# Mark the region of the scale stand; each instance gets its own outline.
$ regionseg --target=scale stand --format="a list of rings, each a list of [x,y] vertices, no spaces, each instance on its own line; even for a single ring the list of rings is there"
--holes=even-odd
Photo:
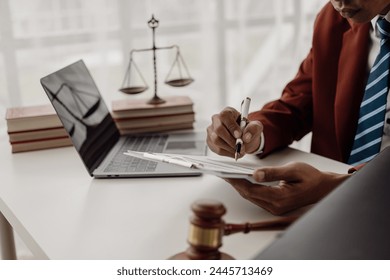
[[[195,80],[190,77],[188,69],[180,53],[179,46],[175,45],[164,47],[155,47],[155,30],[159,25],[159,21],[154,18],[154,14],[152,17],[148,22],[148,26],[152,29],[153,40],[153,44],[152,48],[142,49],[134,49],[130,51],[130,59],[121,88],[119,90],[126,94],[136,94],[141,93],[148,89],[148,86],[138,67],[134,61],[133,56],[134,52],[140,52],[153,51],[154,85],[154,96],[146,103],[151,104],[160,104],[166,102],[165,100],[160,98],[157,94],[157,73],[156,50],[171,49],[176,49],[176,57],[168,74],[166,78],[165,83],[171,86],[176,87],[180,87],[187,86]],[[135,74],[139,76],[143,84],[142,85],[134,86],[131,85],[131,69],[133,65],[135,69]],[[170,79],[172,72],[175,67],[177,67],[179,75],[179,78],[175,79]],[[183,69],[185,73],[182,72]]]

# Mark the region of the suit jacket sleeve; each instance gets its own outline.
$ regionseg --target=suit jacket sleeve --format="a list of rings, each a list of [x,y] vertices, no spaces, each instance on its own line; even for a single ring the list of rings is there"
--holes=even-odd
[[[274,150],[285,147],[292,143],[294,140],[298,140],[311,131],[312,125],[312,51],[310,51],[307,57],[302,63],[296,76],[284,89],[281,98],[277,100],[268,103],[259,111],[254,112],[249,115],[249,120],[258,120],[262,122],[264,126],[265,143],[263,153],[259,156],[264,157]]]

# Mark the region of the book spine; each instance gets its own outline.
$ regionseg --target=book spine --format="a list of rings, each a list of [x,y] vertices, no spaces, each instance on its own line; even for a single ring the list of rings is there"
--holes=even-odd
[[[123,135],[127,135],[139,133],[149,133],[166,132],[170,131],[187,130],[193,129],[193,123],[191,122],[189,123],[177,124],[170,126],[171,125],[160,126],[144,127],[140,128],[126,129],[120,129],[120,134]]]
[[[143,118],[137,119],[128,119],[114,120],[116,124],[119,129],[127,128],[128,129],[133,128],[152,127],[150,126],[158,127],[156,126],[172,125],[186,123],[195,121],[195,115],[193,114],[185,114],[183,115],[177,115],[179,116],[174,115],[154,117]]]
[[[9,137],[9,141],[12,143],[13,142],[26,141],[33,140],[50,138],[59,137],[64,137],[69,135],[63,127],[57,127],[55,128],[41,129],[24,131],[10,132],[8,133]]]
[[[149,117],[156,116],[161,116],[177,114],[182,114],[193,113],[193,107],[191,104],[190,106],[186,106],[171,108],[144,109],[124,110],[114,110],[111,112],[112,116],[115,119],[132,118]]]
[[[38,120],[38,119],[35,120],[34,118],[21,120],[22,119],[16,120],[7,120],[7,123],[8,133],[24,131],[28,131],[42,129],[54,128],[61,127],[63,126],[60,120],[56,114],[55,116],[45,119],[41,118],[43,119]]]
[[[41,140],[37,141],[28,141],[16,143],[12,143],[11,145],[12,153],[24,152],[38,150],[61,147],[69,146],[73,145],[69,137],[60,137],[58,138]]]

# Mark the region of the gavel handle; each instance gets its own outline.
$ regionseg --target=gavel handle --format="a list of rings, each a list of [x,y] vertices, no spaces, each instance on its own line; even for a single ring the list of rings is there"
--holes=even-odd
[[[256,223],[234,224],[226,224],[224,230],[224,235],[228,235],[240,232],[247,233],[253,231],[266,231],[279,230],[283,230],[287,227],[297,219],[300,218],[297,216],[291,216],[287,217],[282,217],[277,219],[266,221]]]

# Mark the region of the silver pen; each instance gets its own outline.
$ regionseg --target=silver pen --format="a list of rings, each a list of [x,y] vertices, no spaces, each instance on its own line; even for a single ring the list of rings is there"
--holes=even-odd
[[[248,118],[249,110],[251,99],[248,97],[247,97],[242,101],[241,106],[241,112],[240,119],[239,123],[241,131],[243,132],[244,128],[245,128],[248,122]],[[236,144],[235,159],[237,162],[237,160],[240,155],[241,150],[243,143],[243,141],[240,136],[239,138],[236,139]]]

